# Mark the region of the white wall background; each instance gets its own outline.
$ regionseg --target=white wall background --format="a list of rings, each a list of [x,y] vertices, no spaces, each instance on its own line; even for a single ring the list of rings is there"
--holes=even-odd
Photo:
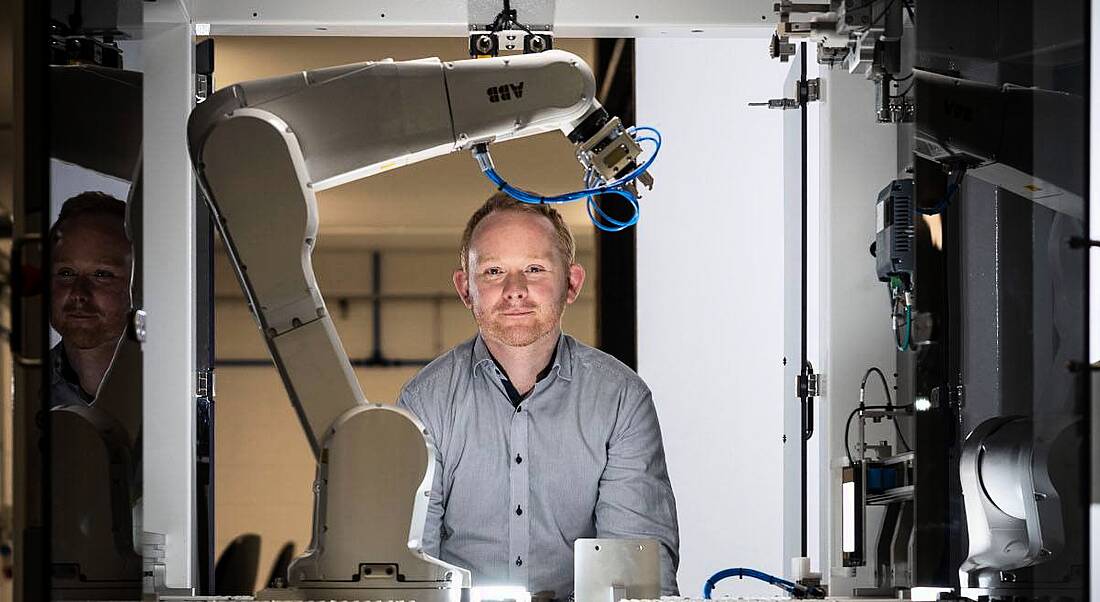
[[[671,479],[677,498],[681,540],[679,582],[682,595],[699,597],[704,580],[719,569],[741,565],[783,576],[786,567],[782,556],[783,310],[782,112],[746,106],[748,102],[780,97],[787,66],[767,58],[766,39],[637,39],[637,123],[660,128],[665,144],[654,168],[655,190],[645,196],[638,231],[638,305],[639,371],[653,391],[663,431]],[[778,590],[761,583],[731,579],[718,587],[715,595],[778,594]]]

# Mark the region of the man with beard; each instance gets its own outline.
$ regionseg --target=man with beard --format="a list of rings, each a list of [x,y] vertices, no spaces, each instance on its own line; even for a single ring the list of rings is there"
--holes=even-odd
[[[586,272],[575,260],[575,241],[560,215],[549,206],[525,204],[498,192],[471,216],[463,235],[459,267],[452,276],[456,291],[477,322],[479,334],[433,361],[405,386],[398,403],[422,420],[436,447],[436,472],[423,539],[423,550],[430,555],[471,570],[475,585],[515,585],[543,597],[566,599],[573,590],[573,543],[579,537],[646,537],[660,542],[662,594],[677,595],[678,533],[674,498],[667,473],[659,425],[649,388],[634,372],[615,359],[564,334],[560,326],[564,309],[578,298]]]
[[[51,407],[92,403],[103,379],[112,362],[120,339],[124,334],[131,305],[130,290],[133,252],[125,230],[125,202],[101,192],[85,192],[67,200],[50,232],[51,256],[51,285],[50,324],[63,338],[51,351]]]

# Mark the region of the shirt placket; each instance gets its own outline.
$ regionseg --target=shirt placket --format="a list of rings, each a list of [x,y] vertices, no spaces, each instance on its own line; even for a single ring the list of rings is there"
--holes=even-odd
[[[510,460],[510,484],[511,488],[509,544],[509,582],[528,586],[530,537],[530,514],[528,510],[529,484],[528,436],[529,413],[524,407],[526,400],[513,412],[510,427],[510,448],[512,456]]]

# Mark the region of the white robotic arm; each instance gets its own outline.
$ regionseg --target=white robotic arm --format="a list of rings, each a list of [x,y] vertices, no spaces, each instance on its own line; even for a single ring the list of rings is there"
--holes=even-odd
[[[609,181],[631,165],[641,151],[631,137],[598,105],[592,72],[579,56],[555,50],[536,54],[450,62],[434,60],[368,62],[237,84],[219,91],[195,109],[189,121],[190,148],[199,181],[216,216],[244,288],[316,454],[326,429],[342,411],[363,401],[360,391],[330,323],[313,275],[309,257],[316,239],[316,191],[417,161],[486,143],[560,129],[577,145],[579,159]],[[337,381],[348,382],[341,392],[332,390]],[[329,340],[334,348],[321,353]]]
[[[510,139],[558,129],[568,135],[590,115],[601,110],[594,98],[596,84],[589,68],[578,56],[562,51],[548,51],[540,54],[449,62],[430,59],[396,62],[388,60],[333,67],[287,76],[236,84],[218,92],[195,110],[188,126],[193,158],[201,159],[210,132],[246,108],[263,110],[285,123],[300,145],[308,184],[317,191],[399,166],[469,147],[474,143]]]
[[[423,555],[420,543],[434,471],[434,450],[422,425],[400,409],[367,404],[318,289],[310,261],[317,234],[316,191],[438,155],[477,146],[479,164],[489,164],[484,144],[558,129],[570,137],[580,160],[597,179],[607,183],[639,169],[636,161],[641,150],[629,132],[598,105],[592,72],[580,57],[560,50],[537,54],[448,62],[432,59],[362,63],[237,84],[215,93],[193,111],[188,124],[191,155],[201,187],[217,221],[239,280],[318,461],[313,533],[311,548],[290,567],[290,591],[267,593],[273,597],[346,597],[349,589],[370,589],[369,599],[409,599],[409,588],[420,590],[417,599],[451,599],[455,587],[470,586],[469,572]]]

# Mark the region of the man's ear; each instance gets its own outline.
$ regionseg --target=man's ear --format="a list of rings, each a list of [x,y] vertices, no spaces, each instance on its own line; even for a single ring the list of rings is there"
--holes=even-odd
[[[468,310],[472,307],[469,290],[469,280],[466,271],[461,269],[456,269],[453,274],[453,282],[457,293]]]
[[[582,288],[586,275],[585,270],[581,264],[574,263],[569,266],[567,299],[567,304],[572,304],[578,297]]]

